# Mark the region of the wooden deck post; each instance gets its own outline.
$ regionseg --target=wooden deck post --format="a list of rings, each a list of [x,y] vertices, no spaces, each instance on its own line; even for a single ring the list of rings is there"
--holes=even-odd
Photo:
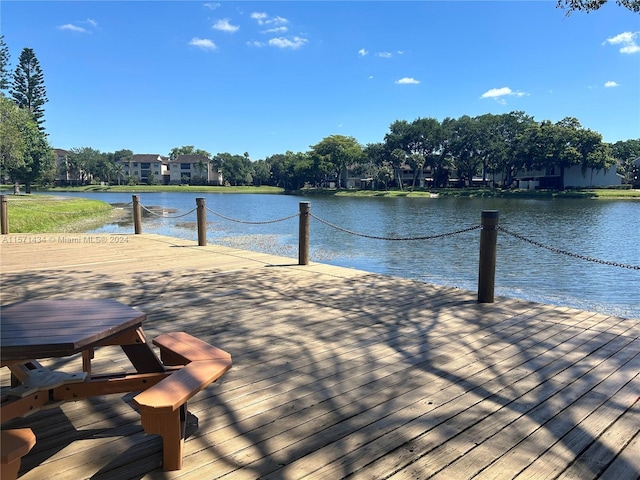
[[[206,198],[196,198],[197,216],[198,243],[198,246],[207,246],[206,231]]]
[[[141,209],[139,199],[139,195],[132,195],[133,210],[134,230],[134,234],[141,234],[142,230],[141,225]]]
[[[8,203],[6,195],[0,195],[0,231],[3,236],[9,233],[8,222]]]
[[[309,242],[310,228],[309,224],[310,216],[310,202],[300,202],[299,207],[300,212],[299,219],[299,265],[309,265]]]
[[[478,303],[494,303],[495,272],[497,239],[497,231],[499,212],[494,210],[490,210],[481,212],[481,226],[479,264],[478,289]]]

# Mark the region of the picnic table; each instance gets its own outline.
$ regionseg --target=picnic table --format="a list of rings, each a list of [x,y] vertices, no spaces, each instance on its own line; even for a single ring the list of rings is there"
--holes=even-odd
[[[108,394],[140,392],[133,400],[140,412],[142,425],[147,433],[162,435],[163,441],[163,470],[179,470],[182,466],[182,460],[187,402],[191,397],[224,374],[231,366],[231,356],[226,352],[184,332],[174,332],[161,335],[153,341],[162,354],[159,359],[141,328],[147,314],[112,299],[92,299],[88,300],[40,300],[20,302],[0,307],[0,348],[1,366],[10,368],[13,387],[3,393],[0,414],[1,423],[70,401],[75,401]],[[93,374],[91,362],[97,347],[118,345],[128,358],[134,370],[130,373]],[[43,359],[73,356],[82,355],[82,371],[71,373],[51,370],[38,362]],[[33,446],[23,432],[13,437],[25,440],[11,451],[2,451],[3,475],[5,479],[5,464],[14,464]],[[10,431],[3,431],[3,435],[12,435]]]

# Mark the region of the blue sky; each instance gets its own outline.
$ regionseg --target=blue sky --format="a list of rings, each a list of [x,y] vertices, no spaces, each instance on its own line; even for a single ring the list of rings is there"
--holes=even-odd
[[[174,146],[191,145],[212,153],[248,154],[255,160],[286,151],[304,151],[330,134],[353,136],[362,144],[382,141],[392,121],[429,117],[441,119],[521,110],[540,121],[576,117],[584,127],[599,131],[608,143],[640,137],[640,16],[610,2],[597,12],[566,14],[551,1],[440,1],[385,2],[381,1],[196,2],[144,1],[130,2],[102,1],[1,1],[0,22],[14,70],[22,47],[33,48],[41,64],[49,101],[45,106],[45,124],[52,146],[59,148],[92,147],[108,153],[126,147],[137,153],[167,154]]]

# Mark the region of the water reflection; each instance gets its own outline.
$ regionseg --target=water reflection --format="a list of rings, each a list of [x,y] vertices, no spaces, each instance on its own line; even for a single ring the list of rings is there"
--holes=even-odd
[[[297,219],[263,225],[253,225],[230,221],[214,215],[211,210],[241,221],[260,222],[287,217],[299,211],[299,201],[310,201],[313,215],[350,231],[381,237],[411,237],[437,235],[479,225],[481,210],[499,210],[501,226],[537,242],[581,255],[631,265],[640,265],[640,202],[586,200],[466,198],[387,198],[299,197],[279,195],[166,193],[142,193],[139,200],[153,212],[143,217],[143,232],[160,234],[197,241],[195,212],[183,215],[195,208],[195,197],[206,198],[209,242],[297,258]],[[589,262],[543,249],[501,233],[498,238],[496,294],[602,312],[640,319],[640,271]],[[382,241],[350,235],[312,219],[310,257],[316,261],[472,290],[477,287],[479,230],[438,239],[421,241]],[[131,194],[92,193],[88,194],[68,194],[124,204],[130,210]],[[129,220],[102,226],[92,232],[132,233],[133,228]]]

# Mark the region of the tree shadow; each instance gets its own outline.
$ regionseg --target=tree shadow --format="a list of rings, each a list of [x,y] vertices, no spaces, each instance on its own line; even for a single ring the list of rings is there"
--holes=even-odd
[[[511,454],[522,462],[512,477],[550,452],[553,445],[561,445],[572,458],[558,465],[560,472],[578,463],[596,477],[615,461],[618,452],[599,440],[604,431],[590,429],[589,423],[573,417],[573,404],[590,404],[587,415],[600,415],[600,407],[615,411],[605,430],[635,404],[639,388],[625,379],[637,376],[638,332],[624,336],[624,329],[585,328],[575,321],[578,311],[500,298],[493,304],[478,304],[472,292],[372,274],[343,278],[285,265],[260,269],[229,271],[208,270],[145,272],[125,277],[86,271],[55,270],[3,275],[3,303],[34,299],[109,297],[139,308],[149,315],[144,327],[149,339],[163,332],[183,330],[233,354],[233,369],[189,402],[189,410],[198,423],[185,445],[185,469],[215,479],[241,470],[258,478],[299,478],[306,474],[342,479],[357,472],[363,478],[384,478],[404,469],[423,478],[465,467],[467,472],[488,472]],[[161,441],[143,434],[135,413],[123,417],[112,397],[104,397],[99,407],[125,422],[123,426],[78,432],[60,421],[61,444],[46,436],[23,461],[23,471],[37,473],[43,460],[52,459],[76,439],[123,433],[127,445],[109,453],[106,463],[91,474],[93,478],[170,478],[169,474],[160,471]],[[538,457],[522,460],[517,445],[538,447]],[[29,427],[35,419],[45,427],[48,411],[14,422]],[[583,454],[597,447],[605,463],[588,463]],[[609,380],[608,372],[621,372],[617,381]],[[544,448],[534,442],[544,439]]]

